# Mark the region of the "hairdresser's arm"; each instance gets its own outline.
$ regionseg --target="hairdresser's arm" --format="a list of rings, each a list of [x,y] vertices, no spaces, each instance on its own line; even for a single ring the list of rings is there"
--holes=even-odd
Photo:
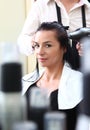
[[[37,4],[36,1],[33,5],[33,6],[28,15],[24,25],[21,33],[18,38],[17,42],[19,47],[20,52],[26,55],[28,55],[32,53],[33,51],[32,46],[32,42],[33,36],[40,23],[39,20],[39,9]]]
[[[77,43],[76,46],[76,48],[78,51],[79,56],[82,56],[83,54],[83,45],[81,43]]]

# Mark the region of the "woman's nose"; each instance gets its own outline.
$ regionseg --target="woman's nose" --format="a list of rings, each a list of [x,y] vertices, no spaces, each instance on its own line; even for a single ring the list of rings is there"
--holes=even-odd
[[[39,47],[38,50],[38,52],[37,52],[39,55],[44,54],[44,48],[43,47]]]

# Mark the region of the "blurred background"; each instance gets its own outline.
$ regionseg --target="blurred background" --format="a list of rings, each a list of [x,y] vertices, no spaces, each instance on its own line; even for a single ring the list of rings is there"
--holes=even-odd
[[[34,1],[35,0],[0,0],[0,43],[3,42],[11,42],[12,44],[16,44],[17,40],[18,37],[21,31],[23,26],[29,10],[30,10],[31,7]],[[35,63],[34,59],[35,61],[34,55],[32,55],[28,57],[27,57],[24,55],[22,55],[21,58],[23,62],[23,75],[29,72],[33,71],[33,70],[35,67]]]

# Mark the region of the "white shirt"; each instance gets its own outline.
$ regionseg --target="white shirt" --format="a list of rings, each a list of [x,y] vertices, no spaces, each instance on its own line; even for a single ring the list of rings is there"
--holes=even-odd
[[[82,27],[82,21],[81,6],[85,4],[86,23],[87,27],[90,27],[90,3],[86,0],[80,0],[80,2],[74,5],[72,9],[67,13],[66,9],[65,8],[61,2],[59,1],[61,0],[41,0],[37,0],[33,5],[31,9],[25,22],[24,26],[20,35],[18,39],[18,43],[20,51],[25,54],[28,55],[30,55],[32,53],[32,49],[31,44],[32,37],[36,30],[42,22],[57,21],[57,14],[56,10],[55,1],[56,1],[57,5],[59,6],[61,10],[61,14],[62,22],[64,26],[69,26],[69,32],[71,32],[77,29],[78,28]]]
[[[58,105],[59,109],[69,109],[74,108],[77,104],[81,103],[80,102],[83,98],[83,92],[82,77],[82,73],[78,71],[76,71],[65,65],[64,65],[61,78],[59,83],[58,90]],[[40,72],[40,77],[39,76],[37,80],[34,80],[33,81],[32,76],[34,72],[29,74],[25,75],[22,80],[23,88],[22,95],[24,95],[30,86],[36,82],[38,82],[36,81],[41,77],[44,71],[45,70],[41,71]]]

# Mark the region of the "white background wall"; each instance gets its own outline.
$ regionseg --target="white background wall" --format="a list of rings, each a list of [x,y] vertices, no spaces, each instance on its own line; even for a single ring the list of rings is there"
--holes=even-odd
[[[3,42],[7,42],[16,43],[17,41],[17,37],[18,37],[21,30],[23,26],[26,16],[26,0],[0,0],[0,42],[5,41]],[[27,62],[26,62],[27,60],[25,56],[20,57],[22,58],[23,62],[23,73],[26,73],[27,71]]]
[[[26,13],[25,15],[25,12],[26,9],[25,4],[26,6],[25,2],[26,4],[25,0],[0,0],[0,41],[5,41],[16,42],[17,38],[17,37],[19,34],[22,27],[24,23]]]
[[[17,39],[21,31],[25,21],[27,15],[34,1],[35,0],[0,0],[0,42],[4,41],[5,42],[9,42],[16,43],[17,41]],[[29,73],[30,72],[34,70],[35,66],[35,59],[33,55],[32,55],[28,57],[27,57],[24,55],[21,57],[23,61],[23,74]]]

